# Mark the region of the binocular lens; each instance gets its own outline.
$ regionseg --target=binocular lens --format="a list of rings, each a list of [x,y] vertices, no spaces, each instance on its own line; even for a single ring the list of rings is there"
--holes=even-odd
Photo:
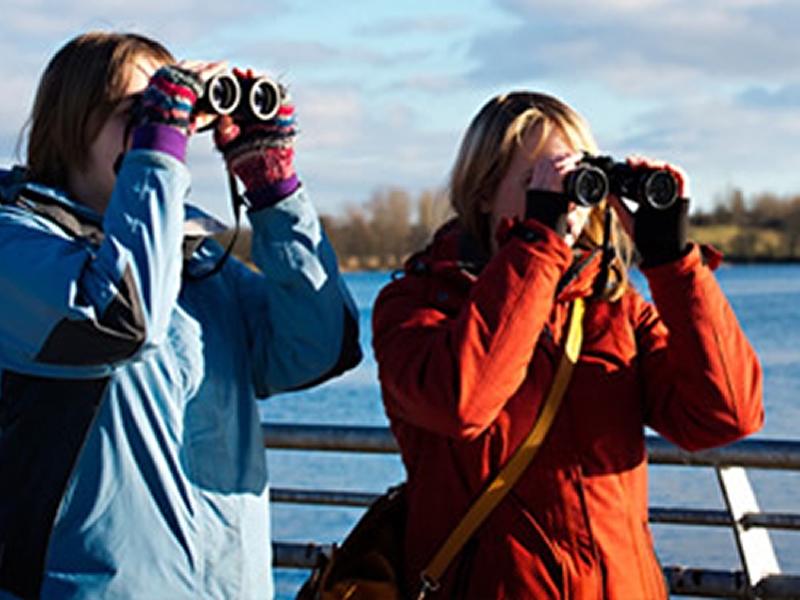
[[[669,207],[675,200],[677,196],[677,183],[672,174],[664,170],[657,170],[650,173],[644,183],[643,188],[643,195],[654,208],[664,209]]]
[[[598,168],[591,166],[587,166],[574,171],[572,176],[568,181],[566,187],[567,196],[573,201],[581,205],[589,207],[596,205],[604,199],[608,193],[608,181],[603,171]]]
[[[261,120],[268,120],[272,118],[277,114],[280,103],[280,91],[277,85],[273,81],[263,78],[255,81],[252,85],[249,98],[250,110],[255,117]]]
[[[674,203],[678,194],[678,183],[673,174],[666,170],[660,169],[634,168],[623,162],[617,162],[607,156],[594,156],[586,154],[576,169],[566,175],[564,179],[565,193],[570,200],[581,205],[591,207],[602,201],[609,192],[641,204],[645,203],[656,209],[666,209]]]
[[[239,84],[236,78],[231,74],[227,73],[223,73],[212,78],[207,85],[206,97],[213,112],[217,114],[224,115],[229,114],[235,110],[239,103],[241,94]]]

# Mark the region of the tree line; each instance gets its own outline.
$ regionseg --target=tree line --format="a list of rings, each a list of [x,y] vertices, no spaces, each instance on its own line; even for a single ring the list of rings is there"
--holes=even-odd
[[[733,261],[800,261],[800,193],[782,197],[772,193],[757,194],[748,200],[739,189],[732,188],[720,197],[711,211],[693,213],[690,223],[698,241],[705,241],[713,244],[725,254],[727,259]]]
[[[399,267],[409,254],[423,247],[437,228],[452,216],[446,193],[442,190],[424,191],[415,196],[398,187],[376,191],[364,204],[347,206],[341,215],[321,215],[322,224],[336,252],[343,270],[391,269]],[[732,188],[719,195],[711,210],[694,210],[690,216],[690,236],[696,241],[713,245],[725,254],[726,259],[734,261],[781,261],[800,260],[800,194],[787,197],[766,193],[754,196],[748,200],[739,189]],[[246,229],[240,233],[233,253],[249,261],[250,231]],[[221,241],[225,242],[231,235],[226,233]]]

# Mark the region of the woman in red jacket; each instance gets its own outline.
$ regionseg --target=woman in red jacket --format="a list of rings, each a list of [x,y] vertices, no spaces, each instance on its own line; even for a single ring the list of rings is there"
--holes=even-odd
[[[457,216],[437,232],[429,246],[406,262],[405,274],[381,291],[374,309],[373,340],[385,406],[407,470],[409,513],[406,538],[406,581],[411,590],[419,589],[420,574],[465,512],[534,425],[560,359],[570,301],[585,298],[584,345],[557,416],[538,454],[510,492],[452,562],[433,598],[487,598],[656,599],[668,596],[648,525],[646,425],[686,450],[697,450],[727,444],[759,429],[763,421],[760,363],[712,274],[720,255],[686,241],[689,178],[677,167],[633,156],[626,163],[638,173],[663,168],[673,175],[680,198],[666,210],[642,202],[634,212],[613,193],[594,207],[580,206],[565,190],[564,183],[582,162],[583,152],[596,153],[595,141],[582,118],[558,99],[542,94],[518,92],[495,97],[482,108],[468,129],[452,172],[451,202]],[[649,304],[630,284],[626,275],[633,240],[654,301]]]

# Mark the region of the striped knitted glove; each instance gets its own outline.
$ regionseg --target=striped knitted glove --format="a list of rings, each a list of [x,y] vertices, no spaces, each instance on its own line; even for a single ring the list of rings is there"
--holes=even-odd
[[[297,133],[294,106],[285,87],[281,86],[281,102],[277,115],[266,121],[236,116],[233,120],[220,118],[214,137],[216,146],[223,155],[229,170],[241,180],[246,189],[246,195],[253,210],[273,205],[296,190],[298,183],[294,165],[294,141]],[[256,78],[252,71],[235,71],[240,78]]]
[[[188,136],[194,131],[193,109],[197,98],[202,94],[203,88],[200,77],[193,72],[182,68],[176,65],[166,65],[159,68],[152,77],[142,99],[142,119],[140,125],[168,125]]]

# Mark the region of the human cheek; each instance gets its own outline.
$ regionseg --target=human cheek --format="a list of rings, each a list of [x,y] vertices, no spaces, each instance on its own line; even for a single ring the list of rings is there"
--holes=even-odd
[[[504,216],[513,219],[523,219],[527,211],[526,208],[526,189],[518,189],[515,190],[507,196],[504,209]]]
[[[493,213],[497,221],[503,218],[520,218],[524,216],[525,210],[525,190],[521,188],[517,189],[516,186],[504,186],[497,195],[495,200]]]

